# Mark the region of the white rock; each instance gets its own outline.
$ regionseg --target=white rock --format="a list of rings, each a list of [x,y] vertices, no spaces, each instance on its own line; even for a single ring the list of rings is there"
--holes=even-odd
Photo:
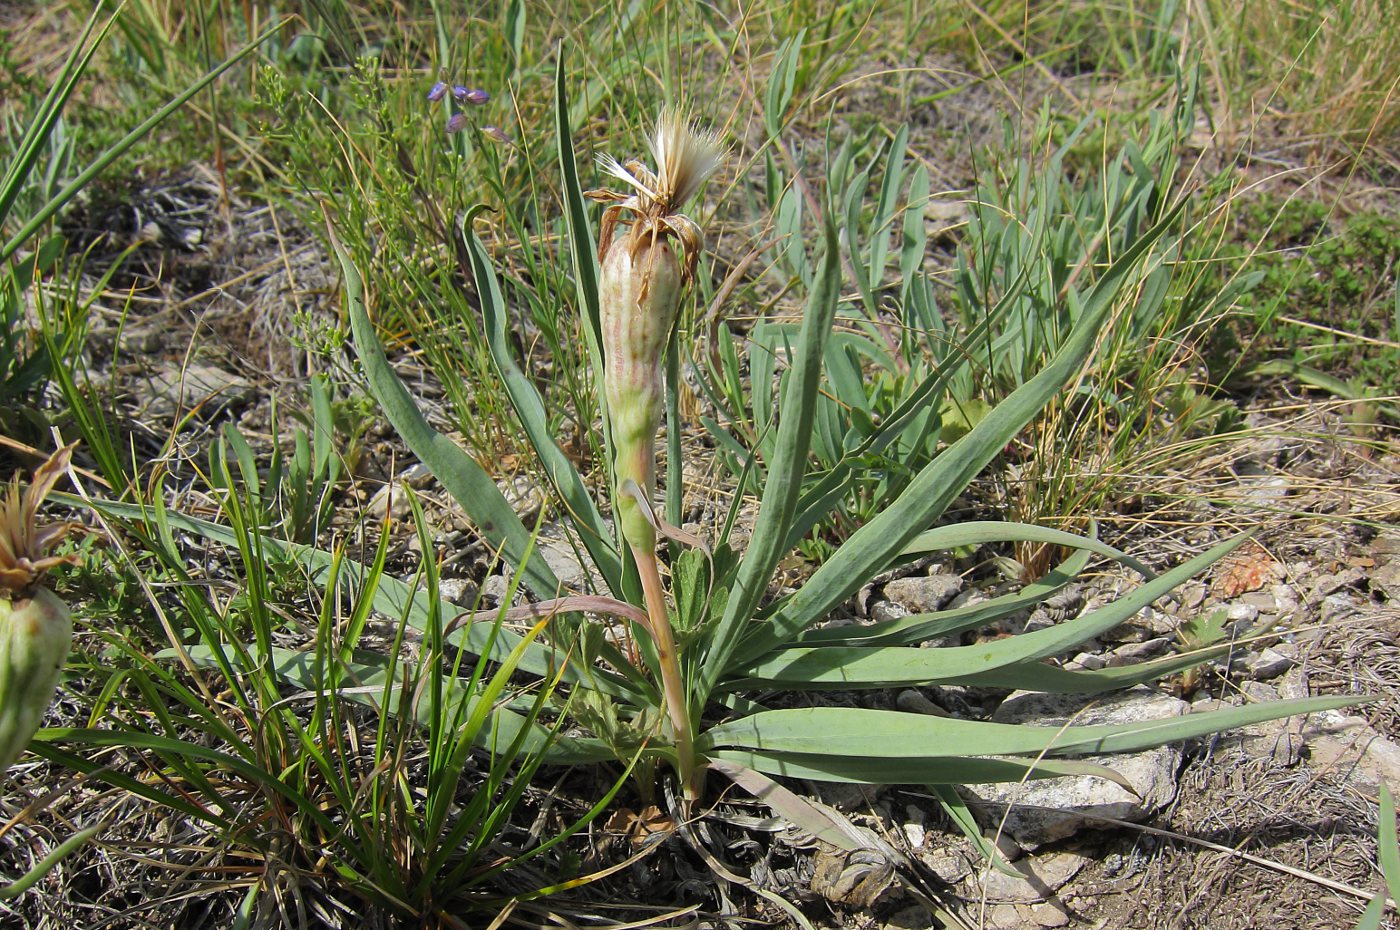
[[[989,829],[997,829],[1005,813],[1003,830],[1023,847],[1032,848],[1070,836],[1083,829],[1105,826],[1083,814],[1132,821],[1142,821],[1170,802],[1176,791],[1176,775],[1182,756],[1180,747],[1170,745],[1138,753],[1108,756],[1099,759],[1134,787],[1132,792],[1108,780],[1086,775],[1001,785],[968,785],[964,790],[975,812]],[[994,722],[1059,727],[1071,720],[1073,725],[1128,723],[1179,716],[1189,708],[1183,701],[1140,687],[1086,706],[1081,697],[1022,692],[1011,695],[992,716]]]

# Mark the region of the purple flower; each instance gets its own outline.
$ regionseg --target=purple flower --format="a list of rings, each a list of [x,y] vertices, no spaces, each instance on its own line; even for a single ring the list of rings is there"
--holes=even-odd
[[[449,133],[456,133],[462,131],[467,125],[467,119],[464,113],[459,112],[452,115],[449,119],[446,125],[446,131]]]
[[[482,105],[490,100],[490,94],[482,89],[468,88],[462,85],[455,85],[452,89],[453,97],[459,102],[474,105]]]
[[[445,95],[448,89],[448,85],[444,82],[438,81],[432,85],[427,95],[428,102],[436,102],[442,99]]]

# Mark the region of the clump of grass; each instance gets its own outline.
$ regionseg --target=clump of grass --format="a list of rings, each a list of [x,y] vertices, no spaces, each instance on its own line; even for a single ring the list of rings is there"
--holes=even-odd
[[[1244,376],[1263,361],[1283,361],[1320,370],[1362,386],[1387,389],[1400,362],[1400,321],[1393,312],[1400,264],[1400,221],[1385,213],[1368,209],[1346,215],[1324,201],[1304,196],[1282,199],[1264,196],[1241,204],[1234,213],[1234,243],[1221,256],[1227,259],[1248,259],[1248,270],[1258,283],[1238,301],[1236,344],[1247,350],[1232,359],[1232,370],[1220,375]],[[1216,351],[1223,357],[1228,343]]]

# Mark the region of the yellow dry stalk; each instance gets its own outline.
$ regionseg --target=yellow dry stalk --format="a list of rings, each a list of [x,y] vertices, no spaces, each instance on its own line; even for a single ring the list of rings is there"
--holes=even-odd
[[[17,477],[0,500],[0,773],[7,769],[28,744],[53,698],[72,640],[72,621],[66,605],[55,595],[37,584],[46,570],[76,560],[71,556],[53,556],[48,553],[74,526],[66,523],[40,526],[37,521],[40,504],[67,469],[74,446],[63,447],[38,469],[30,486],[21,494]]]

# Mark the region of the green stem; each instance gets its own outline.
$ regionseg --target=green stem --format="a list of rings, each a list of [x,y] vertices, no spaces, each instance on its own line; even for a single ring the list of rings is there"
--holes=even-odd
[[[686,801],[698,801],[702,787],[695,761],[694,736],[684,684],[655,551],[632,546],[632,552],[638,568],[644,591],[651,635],[656,649],[667,713],[671,722],[677,757],[677,771]]]

